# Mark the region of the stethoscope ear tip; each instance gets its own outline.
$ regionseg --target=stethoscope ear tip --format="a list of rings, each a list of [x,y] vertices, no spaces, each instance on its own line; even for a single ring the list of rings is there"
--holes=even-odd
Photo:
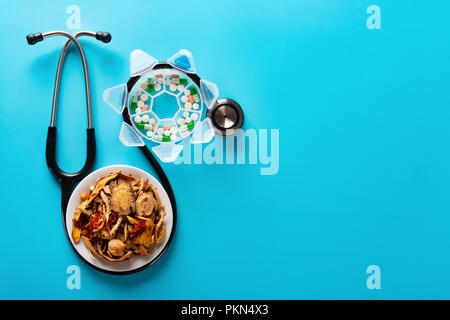
[[[29,45],[33,45],[37,43],[38,42],[42,41],[44,39],[42,33],[37,33],[33,34],[28,34],[26,38]]]
[[[100,32],[100,31],[96,33],[96,39],[101,41],[105,43],[109,43],[110,42],[112,38],[110,33],[108,32]]]

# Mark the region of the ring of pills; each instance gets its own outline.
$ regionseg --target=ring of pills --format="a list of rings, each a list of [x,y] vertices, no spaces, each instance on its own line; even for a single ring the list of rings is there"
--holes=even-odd
[[[142,136],[156,142],[177,142],[190,134],[201,117],[201,107],[202,103],[200,93],[195,83],[185,74],[177,70],[171,69],[157,69],[142,75],[130,93],[128,106],[133,125]],[[171,118],[159,118],[158,114],[153,110],[155,101],[159,96],[165,94],[169,94],[176,97],[179,111]]]

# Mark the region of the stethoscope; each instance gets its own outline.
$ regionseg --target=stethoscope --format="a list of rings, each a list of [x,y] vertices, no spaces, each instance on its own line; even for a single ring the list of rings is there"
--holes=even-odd
[[[105,272],[105,270],[97,267],[82,257],[71,242],[69,233],[66,227],[66,220],[67,206],[72,192],[76,183],[80,181],[89,174],[93,166],[96,154],[96,150],[95,131],[92,122],[89,77],[87,63],[84,51],[80,43],[77,38],[81,36],[89,36],[106,43],[111,42],[111,35],[106,32],[98,32],[82,31],[72,35],[63,31],[51,31],[53,32],[29,34],[26,38],[29,45],[33,45],[49,37],[56,36],[62,36],[70,38],[65,44],[60,55],[58,63],[55,81],[52,106],[51,121],[48,130],[46,145],[46,160],[49,170],[59,182],[61,186],[61,206],[64,229],[70,244],[79,257],[89,265],[98,270]],[[63,64],[68,48],[72,42],[76,45],[81,56],[83,67],[88,120],[87,137],[87,150],[85,164],[78,172],[72,173],[68,173],[61,170],[56,161],[56,113],[62,68]],[[169,197],[171,203],[173,214],[173,222],[172,231],[168,240],[162,252],[154,259],[144,266],[138,269],[122,273],[130,273],[139,271],[153,264],[164,253],[171,241],[175,230],[177,215],[176,203],[173,191],[170,183],[167,177],[159,163],[151,151],[146,146],[142,146],[140,149],[155,171],[163,187],[166,191]]]

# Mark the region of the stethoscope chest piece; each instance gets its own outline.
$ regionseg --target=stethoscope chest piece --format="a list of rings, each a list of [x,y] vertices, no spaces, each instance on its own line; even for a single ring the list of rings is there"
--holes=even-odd
[[[207,116],[211,121],[215,132],[220,135],[224,136],[231,135],[238,131],[242,127],[244,119],[243,111],[240,105],[235,101],[231,99],[226,98],[224,99],[218,99],[212,107],[207,112]]]

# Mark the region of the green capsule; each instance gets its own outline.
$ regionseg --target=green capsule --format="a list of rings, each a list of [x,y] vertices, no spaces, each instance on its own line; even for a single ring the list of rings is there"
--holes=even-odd
[[[136,102],[132,102],[131,104],[131,108],[134,112],[135,111],[137,107],[137,103]]]
[[[191,130],[194,128],[194,124],[195,123],[191,122],[187,124],[187,127],[190,131]]]
[[[196,91],[195,87],[191,87],[190,90],[191,95],[197,94],[197,89]]]
[[[154,84],[149,84],[148,86],[148,90],[149,92],[153,92],[154,90]]]
[[[189,81],[185,78],[180,78],[180,84],[186,85],[188,82]]]
[[[163,136],[163,137],[162,141],[165,142],[169,142],[170,140],[170,136]]]
[[[143,123],[137,123],[137,126],[138,128],[143,130],[144,128],[145,130],[145,124]]]

